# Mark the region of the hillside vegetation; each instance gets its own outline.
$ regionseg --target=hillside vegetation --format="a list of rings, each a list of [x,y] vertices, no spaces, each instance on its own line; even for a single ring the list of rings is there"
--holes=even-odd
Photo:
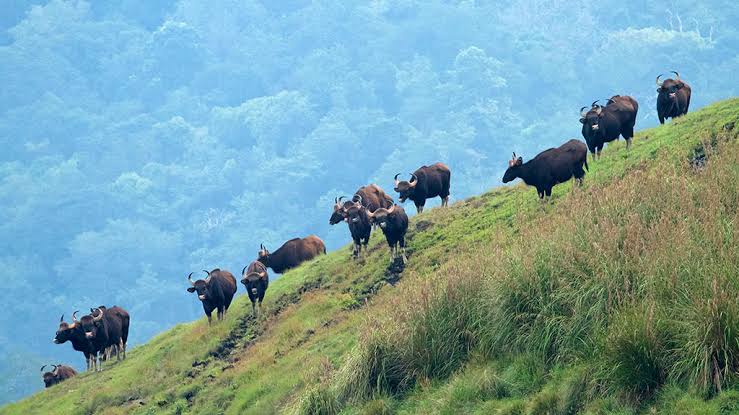
[[[352,261],[347,247],[291,271],[270,285],[261,316],[253,318],[245,295],[234,302],[224,322],[208,327],[204,319],[175,327],[130,352],[127,360],[107,367],[102,373],[88,373],[0,409],[1,414],[322,413],[475,413],[528,414],[736,413],[739,409],[739,389],[734,389],[739,359],[739,192],[739,98],[712,105],[664,126],[638,133],[629,152],[621,141],[608,147],[600,161],[592,162],[583,187],[575,189],[568,183],[556,187],[552,204],[540,204],[533,189],[521,186],[505,187],[454,204],[448,209],[433,209],[412,219],[409,235],[409,263],[401,275],[388,268],[389,252],[379,231],[373,236],[369,254],[359,262]],[[500,179],[490,177],[491,187]]]

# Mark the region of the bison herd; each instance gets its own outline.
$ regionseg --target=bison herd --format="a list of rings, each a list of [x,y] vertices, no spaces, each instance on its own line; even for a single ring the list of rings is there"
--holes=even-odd
[[[53,343],[60,344],[70,342],[74,350],[84,353],[88,370],[102,370],[102,362],[108,360],[115,354],[117,360],[125,359],[130,319],[129,315],[123,308],[116,306],[110,307],[100,306],[90,309],[90,314],[85,315],[78,319],[76,310],[72,315],[72,323],[65,322],[64,315],[61,316],[59,326],[53,339]]]
[[[615,95],[599,105],[600,99],[580,109],[580,120],[585,143],[572,139],[558,147],[545,150],[526,162],[514,152],[502,179],[504,184],[519,178],[528,185],[536,188],[540,199],[549,198],[555,185],[574,178],[576,184],[581,184],[588,166],[587,153],[591,153],[593,160],[599,159],[604,145],[621,137],[625,138],[627,149],[631,146],[638,109],[638,102],[630,96]],[[329,222],[330,226],[346,221],[353,243],[352,258],[359,258],[366,249],[373,229],[380,227],[390,248],[391,264],[398,260],[406,263],[405,242],[409,221],[406,211],[374,183],[358,188],[350,200],[343,196],[335,198]],[[63,314],[53,341],[58,345],[70,341],[74,350],[82,352],[86,359],[88,370],[102,370],[102,363],[115,355],[118,360],[125,359],[130,317],[125,310],[117,306],[108,308],[101,306],[90,310],[90,314],[77,318],[77,310],[72,315],[72,323],[66,323]],[[315,235],[292,239],[272,253],[261,244],[256,259],[242,269],[241,281],[252,304],[252,313],[257,314],[257,302],[260,308],[269,284],[268,268],[277,273],[283,273],[326,252],[324,242]],[[423,212],[426,200],[439,196],[442,207],[447,206],[450,193],[451,170],[444,163],[437,163],[430,166],[422,166],[409,175],[409,180],[399,180],[400,172],[394,176],[394,189],[401,203],[412,199],[419,214]],[[216,309],[218,321],[223,319],[237,290],[236,278],[228,271],[216,268],[211,271],[203,270],[207,277],[193,281],[190,272],[188,292],[197,294],[210,324],[212,312]],[[661,75],[657,77],[657,113],[661,125],[668,118],[674,118],[687,114],[691,96],[691,87],[673,70],[675,77],[660,81]],[[77,374],[70,366],[52,365],[53,371],[43,372],[46,365],[41,368],[44,384],[49,387]]]

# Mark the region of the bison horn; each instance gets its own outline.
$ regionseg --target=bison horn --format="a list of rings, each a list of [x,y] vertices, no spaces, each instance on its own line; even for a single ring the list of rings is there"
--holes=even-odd
[[[584,116],[589,112],[584,110],[588,107],[586,106],[582,106],[580,110],[581,117],[586,117]],[[514,154],[514,160],[515,158],[515,152]]]
[[[211,276],[211,273],[209,271],[205,270],[203,270],[207,275],[206,279],[206,283],[210,280]]]
[[[44,369],[47,365],[43,365],[40,370],[42,373]]]
[[[76,319],[76,315],[79,311],[80,310],[76,310],[72,315],[72,319],[74,323],[78,322],[77,317]]]
[[[355,204],[359,204],[361,207],[362,203],[362,199],[361,195],[357,194],[353,195],[358,199],[355,203]]]
[[[394,181],[396,188],[399,182],[398,177],[401,173],[399,173],[394,176]]]
[[[602,106],[598,106],[596,109],[596,114],[599,115],[601,114],[602,110]]]
[[[94,309],[99,312],[97,316],[98,317],[93,317],[93,321],[97,321],[95,322],[102,320],[103,316],[103,311],[98,308]]]
[[[60,319],[60,323],[63,322],[64,322],[64,314],[62,314]]]
[[[387,213],[390,214],[392,214],[394,212],[395,208],[396,205],[391,206],[388,210],[387,208]]]
[[[591,104],[591,108],[596,107],[596,104],[601,100],[597,100],[595,101]]]
[[[55,373],[57,372],[58,366],[58,365],[53,364],[50,366],[53,366],[53,368],[52,372]]]
[[[410,186],[415,186],[417,184],[417,180],[418,180],[416,175],[412,173],[411,174],[411,181],[409,183],[412,185]]]
[[[676,75],[676,81],[680,81],[680,76],[678,72],[676,71],[670,71]]]
[[[245,270],[246,270],[248,266],[245,266],[242,270],[241,276],[242,275],[243,277]]]
[[[191,278],[191,277],[194,272],[191,272],[188,277],[188,280],[191,284],[193,286],[195,285]]]
[[[336,205],[338,208],[342,208],[342,199],[343,199],[347,196],[340,196],[337,201]]]
[[[663,82],[660,82],[660,77],[664,75],[663,74],[659,74],[656,79],[656,85],[660,87],[662,87]]]

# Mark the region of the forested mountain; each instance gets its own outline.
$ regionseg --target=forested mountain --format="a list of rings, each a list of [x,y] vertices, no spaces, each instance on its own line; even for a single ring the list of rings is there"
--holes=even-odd
[[[174,324],[201,316],[201,306],[185,291],[188,272],[217,266],[237,272],[255,256],[260,243],[274,248],[289,238],[315,233],[333,250],[349,241],[345,226],[328,226],[332,199],[373,181],[390,191],[393,176],[438,160],[452,168],[452,201],[498,186],[511,150],[527,157],[580,134],[578,108],[616,93],[633,95],[641,104],[637,129],[656,125],[654,77],[675,68],[693,88],[692,108],[739,93],[735,75],[739,62],[739,8],[731,1],[661,3],[606,0],[601,2],[537,1],[211,1],[14,1],[4,4],[0,18],[0,80],[0,257],[5,301],[0,324],[0,400],[14,400],[42,387],[37,371],[41,364],[63,361],[81,367],[82,359],[68,347],[50,343],[60,315],[102,304],[126,306],[132,316],[131,344],[140,343]]]

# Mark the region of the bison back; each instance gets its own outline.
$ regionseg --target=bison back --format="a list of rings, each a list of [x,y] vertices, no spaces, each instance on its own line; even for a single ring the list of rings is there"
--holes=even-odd
[[[450,170],[444,163],[436,163],[430,166],[423,166],[414,172],[418,179],[418,183],[417,186],[421,186],[421,191],[425,193],[425,198],[430,198],[438,196],[445,197],[449,195],[450,181]]]

